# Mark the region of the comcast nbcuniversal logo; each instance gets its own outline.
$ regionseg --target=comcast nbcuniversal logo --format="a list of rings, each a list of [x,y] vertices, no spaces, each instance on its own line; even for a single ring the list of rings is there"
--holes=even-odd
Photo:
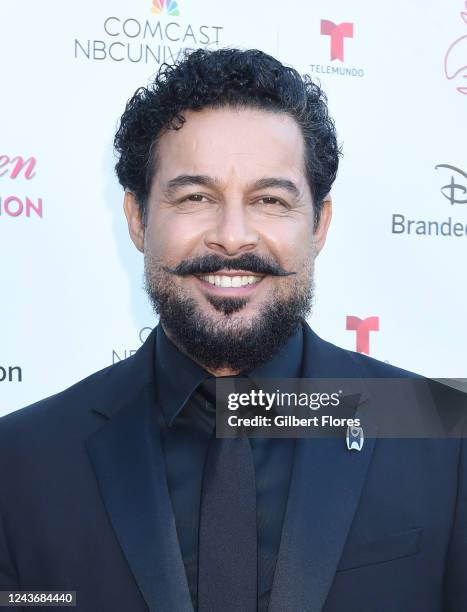
[[[180,15],[179,3],[175,0],[141,0],[141,9],[144,13],[139,12],[132,3],[135,12],[131,15],[127,13],[115,13],[103,19],[100,32],[95,36],[95,27],[91,37],[84,35],[74,38],[74,58],[79,61],[106,62],[118,63],[173,64],[188,50],[210,46],[220,46],[222,42],[223,25],[209,25],[205,22],[199,20],[203,18],[199,14],[196,22],[186,22]]]
[[[164,12],[171,16],[179,16],[180,12],[178,7],[178,3],[174,0],[153,0],[152,5],[151,12],[156,15],[160,15]]]

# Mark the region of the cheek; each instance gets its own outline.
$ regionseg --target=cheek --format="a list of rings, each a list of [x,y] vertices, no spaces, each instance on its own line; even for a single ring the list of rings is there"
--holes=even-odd
[[[266,228],[263,234],[264,243],[275,259],[287,270],[299,272],[306,264],[312,256],[313,250],[313,235],[311,226],[307,223],[299,222],[295,219],[286,219],[281,223],[277,223],[275,227]]]
[[[155,214],[148,228],[150,235],[151,248],[164,262],[170,265],[179,263],[183,259],[192,256],[199,251],[199,246],[202,242],[204,226],[188,214],[164,214],[163,212],[159,214]]]

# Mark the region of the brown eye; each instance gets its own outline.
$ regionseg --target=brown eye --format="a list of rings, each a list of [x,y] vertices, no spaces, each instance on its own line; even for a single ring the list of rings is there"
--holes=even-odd
[[[271,196],[266,196],[262,198],[261,198],[260,202],[263,202],[268,205],[279,205],[285,208],[288,208],[286,204],[286,203],[279,199]]]
[[[181,200],[182,204],[184,202],[203,202],[203,198],[205,198],[207,202],[208,200],[205,195],[199,194],[190,194]]]

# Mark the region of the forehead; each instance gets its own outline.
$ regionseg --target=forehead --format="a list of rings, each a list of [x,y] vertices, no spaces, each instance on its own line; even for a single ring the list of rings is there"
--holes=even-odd
[[[157,169],[155,181],[162,182],[169,180],[175,175],[182,173],[211,175],[221,181],[228,181],[234,178],[246,183],[257,177],[266,176],[278,176],[287,177],[299,183],[304,182],[304,146],[303,137],[296,121],[289,114],[248,108],[241,109],[228,107],[184,112],[185,122],[180,130],[167,130],[159,138],[157,149]]]

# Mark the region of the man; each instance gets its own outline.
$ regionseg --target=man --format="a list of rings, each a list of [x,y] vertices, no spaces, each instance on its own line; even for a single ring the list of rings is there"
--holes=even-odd
[[[0,586],[4,590],[76,591],[78,610],[91,611],[216,612],[221,611],[319,612],[431,612],[467,610],[467,544],[465,454],[461,440],[366,439],[360,450],[349,450],[341,436],[322,439],[266,438],[219,439],[215,434],[215,379],[220,377],[299,378],[383,378],[408,376],[406,372],[325,342],[304,322],[312,304],[314,260],[324,245],[331,218],[331,188],[337,172],[340,150],[320,87],[259,50],[194,51],[176,65],[163,67],[149,88],[139,89],[128,103],[115,139],[118,178],[125,189],[124,208],[132,241],[144,255],[146,290],[161,321],[135,356],[98,372],[56,395],[7,416],[0,420],[1,478]],[[418,403],[401,398],[404,410],[418,410]]]

